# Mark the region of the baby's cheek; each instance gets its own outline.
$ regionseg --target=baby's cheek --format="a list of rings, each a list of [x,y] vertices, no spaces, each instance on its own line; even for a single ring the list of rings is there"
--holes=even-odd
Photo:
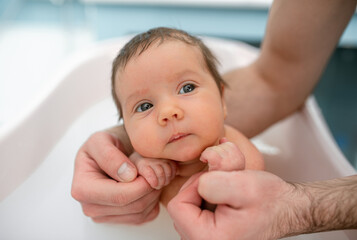
[[[131,127],[127,127],[127,133],[133,147],[139,154],[143,156],[147,156],[146,152],[145,154],[144,152],[148,150],[150,150],[149,143],[150,142],[148,137],[144,137],[146,136],[150,136],[148,132],[143,129],[142,126],[133,127],[129,126]]]
[[[138,152],[141,155],[150,158],[161,158],[160,154],[162,153],[162,143],[163,141],[159,139],[158,133],[142,126],[136,128],[135,131],[129,132],[128,130],[128,134],[133,147],[137,153]]]
[[[131,139],[132,144],[134,149],[141,155],[150,158],[152,158],[156,155],[153,153],[157,152],[155,150],[155,142],[154,144],[151,140],[151,145],[148,138],[143,137],[141,138],[135,138]]]
[[[203,126],[201,131],[202,131],[204,139],[206,139],[208,145],[206,146],[211,146],[218,145],[219,141],[223,136],[224,138],[224,126],[223,121],[216,120],[210,119],[212,120],[208,122],[207,126]]]

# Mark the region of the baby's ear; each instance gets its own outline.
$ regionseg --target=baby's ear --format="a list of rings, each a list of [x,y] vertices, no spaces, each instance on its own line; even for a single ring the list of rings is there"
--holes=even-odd
[[[223,107],[224,120],[225,118],[226,120],[227,114],[227,109],[226,104],[224,100],[224,97],[222,101]]]
[[[224,118],[225,120],[227,116],[227,110],[226,103],[224,97],[224,92],[225,88],[224,84],[221,83],[220,86],[221,84],[221,96],[223,110]]]
[[[222,83],[220,83],[221,93],[221,94],[223,98],[225,87],[226,86]]]

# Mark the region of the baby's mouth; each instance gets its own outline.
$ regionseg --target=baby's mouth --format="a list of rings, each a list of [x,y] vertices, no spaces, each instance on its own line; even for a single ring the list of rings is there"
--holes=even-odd
[[[179,140],[185,137],[190,135],[191,134],[177,133],[179,134],[175,134],[169,139],[168,143],[171,143]]]

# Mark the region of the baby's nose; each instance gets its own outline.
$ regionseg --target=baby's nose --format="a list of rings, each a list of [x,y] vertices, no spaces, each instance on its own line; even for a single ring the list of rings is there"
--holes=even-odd
[[[162,109],[158,117],[159,124],[163,126],[167,124],[167,122],[174,120],[179,120],[183,118],[183,110],[180,108],[176,106],[166,106],[166,107]]]

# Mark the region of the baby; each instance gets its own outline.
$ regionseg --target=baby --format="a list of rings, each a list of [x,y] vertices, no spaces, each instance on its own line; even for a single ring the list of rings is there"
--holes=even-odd
[[[169,28],[155,28],[134,37],[123,47],[113,62],[112,77],[112,94],[120,115],[123,119],[125,128],[135,152],[130,157],[140,173],[154,189],[164,188],[161,195],[161,201],[165,206],[176,194],[188,178],[198,172],[215,169],[226,170],[256,169],[260,170],[264,169],[264,163],[261,155],[249,140],[239,132],[223,123],[227,113],[223,96],[225,84],[216,68],[216,59],[210,51],[201,40],[183,31]]]

